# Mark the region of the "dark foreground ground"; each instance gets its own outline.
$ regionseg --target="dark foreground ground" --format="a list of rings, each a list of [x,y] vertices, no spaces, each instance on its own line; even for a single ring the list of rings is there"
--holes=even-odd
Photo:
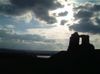
[[[14,51],[6,49],[0,49],[1,50],[0,53],[0,73],[2,74],[6,73],[7,74],[12,74],[10,73],[16,74],[14,73],[21,74],[48,74],[48,73],[52,74],[50,73],[54,74],[52,73],[59,74],[57,73],[64,74],[99,74],[100,68],[100,50],[94,50],[94,52],[89,54],[85,53],[75,53],[73,54],[66,51],[58,52],[59,53],[53,52],[48,52],[48,54],[44,52],[45,53],[40,54],[36,52],[32,52],[18,51]],[[40,57],[38,56],[39,54],[40,56]],[[48,56],[50,57],[47,57]]]
[[[3,73],[9,74],[13,73],[13,74],[17,73],[18,74],[49,74],[47,73],[52,74],[60,74],[58,73],[63,74],[100,74],[99,71],[100,71],[99,67],[100,69],[100,50],[95,50],[95,47],[90,43],[89,36],[87,35],[80,35],[76,32],[72,34],[70,38],[68,49],[67,51],[56,52],[36,51],[33,52],[29,51],[22,51],[6,49],[0,49],[0,69],[1,74],[5,74]],[[82,39],[81,44],[79,44],[80,38]]]

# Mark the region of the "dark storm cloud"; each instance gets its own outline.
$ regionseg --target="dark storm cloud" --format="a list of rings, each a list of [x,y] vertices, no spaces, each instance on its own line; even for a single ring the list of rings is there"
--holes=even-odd
[[[72,29],[79,32],[84,32],[96,34],[96,33],[100,33],[100,22],[99,25],[94,25],[94,24],[91,20],[87,19],[83,19],[85,20],[82,20],[78,23],[80,24],[75,24],[71,26],[70,25],[70,29]]]
[[[65,25],[67,21],[65,20],[61,20],[61,24],[60,22],[61,25]]]
[[[84,3],[86,4],[83,4],[79,6],[74,8],[76,10],[82,10],[80,9],[84,10],[88,10],[95,11],[100,11],[100,5],[98,4],[88,3]]]
[[[8,4],[4,5],[0,5],[0,13],[1,13],[5,15],[21,15],[27,12],[27,11],[17,7],[17,6],[12,5]]]
[[[66,11],[65,12],[59,13],[58,16],[65,16],[69,13]]]
[[[100,5],[94,5],[93,9],[92,7],[91,10],[96,11],[100,11]]]
[[[79,20],[79,22],[74,24],[69,27],[70,29],[80,32],[94,33],[94,34],[98,33],[99,35],[100,31],[100,18],[99,20],[100,14],[100,7],[99,9],[100,5],[93,4],[89,3],[85,4],[79,6],[75,8],[74,9],[75,12],[74,15],[76,21]]]
[[[60,3],[56,2],[56,0],[14,0],[10,0],[11,3],[18,6],[22,8],[29,8],[37,6],[41,6],[47,8],[54,9],[59,7],[60,5],[61,7]],[[55,1],[56,3],[53,2]]]
[[[94,18],[96,19],[96,23],[100,25],[100,19],[98,18]]]
[[[11,4],[6,5],[8,4],[4,5],[0,5],[0,12],[3,13],[9,14],[12,15],[19,15],[27,13],[28,11],[32,11],[38,19],[45,21],[47,21],[45,22],[52,24],[50,23],[55,23],[56,21],[57,20],[53,17],[49,16],[48,11],[51,10],[57,9],[58,8],[63,6],[55,0],[10,0]]]
[[[85,10],[79,10],[81,11],[77,12],[78,13],[73,16],[77,19],[78,18],[79,19],[80,18],[84,19],[85,18],[91,18],[93,16],[93,12]]]

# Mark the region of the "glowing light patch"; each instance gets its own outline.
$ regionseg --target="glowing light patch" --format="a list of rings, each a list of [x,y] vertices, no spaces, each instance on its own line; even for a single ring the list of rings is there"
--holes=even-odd
[[[74,19],[74,15],[73,8],[74,7],[73,2],[72,4],[69,0],[69,2],[63,1],[60,0],[60,2],[63,3],[61,4],[65,6],[63,8],[59,8],[53,11],[49,11],[49,15],[56,18],[57,20],[57,24],[60,24],[61,20],[66,20],[67,22],[67,24],[73,24],[74,20],[72,19]],[[69,13],[65,16],[60,16],[57,14],[64,12],[68,11],[67,12]]]

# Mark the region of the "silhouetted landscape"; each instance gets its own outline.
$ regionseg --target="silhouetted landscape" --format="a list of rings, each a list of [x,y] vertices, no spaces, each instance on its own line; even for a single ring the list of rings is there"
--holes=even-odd
[[[22,51],[6,49],[0,49],[1,50],[0,53],[0,69],[2,73],[15,73],[32,74],[45,73],[45,74],[49,73],[53,73],[58,74],[58,73],[65,74],[95,74],[99,73],[100,61],[100,50],[96,50],[94,46],[91,43],[90,45],[89,36],[87,35],[78,35],[78,33],[76,32],[71,35],[69,44],[68,51],[66,48],[66,51],[56,52],[57,51],[53,52],[49,52],[48,50],[48,52],[44,51],[46,52],[41,51],[43,52],[38,51],[30,52],[32,51],[26,52],[28,51]],[[82,40],[81,44],[79,44],[80,37]],[[40,57],[37,56],[42,56]],[[50,56],[48,57],[45,56]]]
[[[0,0],[0,74],[59,74],[57,73],[64,74],[99,74],[100,60],[100,0]]]

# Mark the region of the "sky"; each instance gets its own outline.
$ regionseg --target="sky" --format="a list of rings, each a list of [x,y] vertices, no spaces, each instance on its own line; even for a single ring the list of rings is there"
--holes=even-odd
[[[6,48],[22,50],[22,49],[26,50],[30,50],[51,51],[58,51],[67,50],[69,42],[69,38],[73,32],[77,31],[80,34],[88,34],[90,37],[90,42],[95,45],[96,50],[97,49],[100,49],[100,44],[99,46],[100,40],[100,1],[98,0],[0,0],[0,48]]]

